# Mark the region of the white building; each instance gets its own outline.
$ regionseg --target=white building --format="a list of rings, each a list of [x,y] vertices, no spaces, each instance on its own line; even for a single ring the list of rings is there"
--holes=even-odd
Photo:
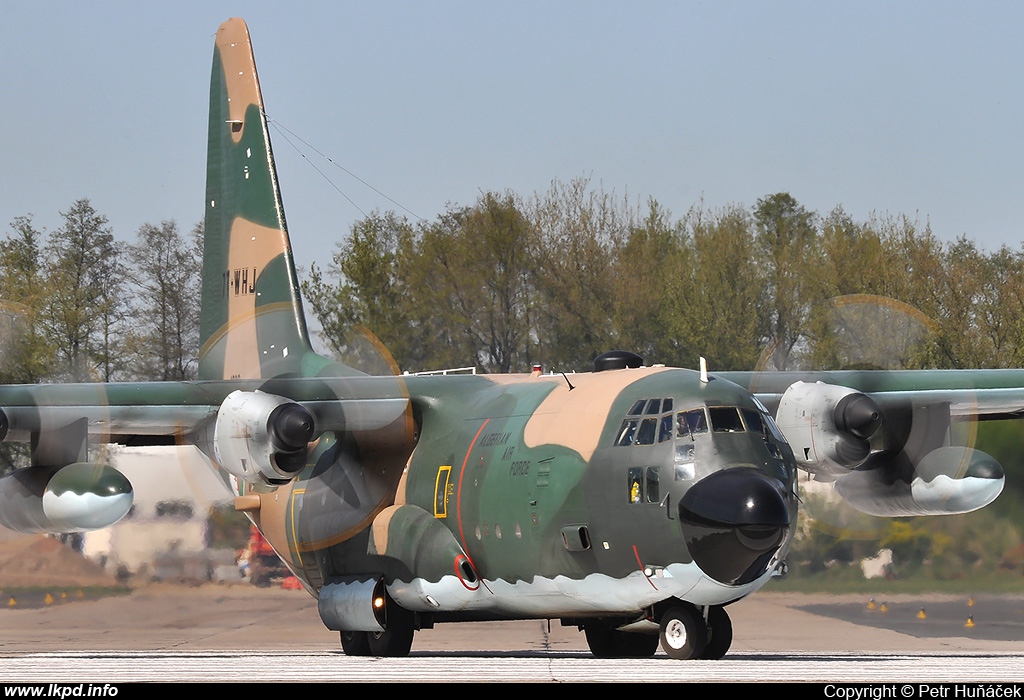
[[[162,447],[128,448],[112,446],[109,463],[128,478],[134,488],[134,505],[129,514],[114,526],[85,534],[83,554],[103,563],[110,572],[123,571],[161,580],[204,580],[211,574],[217,579],[233,578],[233,559],[222,562],[208,551],[208,515],[213,506],[231,503],[232,497],[227,487],[219,478],[213,465],[194,447]]]

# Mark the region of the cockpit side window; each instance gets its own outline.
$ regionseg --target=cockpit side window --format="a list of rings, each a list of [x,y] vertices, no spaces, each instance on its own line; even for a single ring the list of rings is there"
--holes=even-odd
[[[709,411],[714,432],[743,432],[744,428],[740,418],[739,411],[734,407],[710,407]]]
[[[660,500],[660,468],[652,466],[646,467],[633,467],[628,470],[628,501],[635,504],[644,502],[657,504]]]
[[[628,446],[632,444],[634,435],[638,424],[638,420],[630,420],[628,419],[623,421],[615,443],[618,446]]]
[[[642,500],[643,478],[643,469],[638,467],[628,469],[628,498],[630,503],[640,503]]]
[[[660,500],[659,471],[659,467],[647,467],[645,471],[646,475],[646,498],[648,503],[658,503]]]
[[[771,456],[776,459],[783,459],[783,454],[777,443],[784,443],[785,439],[781,434],[770,415],[765,412],[751,409],[741,409],[744,421],[751,432],[758,432],[763,436],[766,448]]]
[[[758,411],[750,409],[740,409],[747,428],[749,431],[759,433],[766,434],[765,426]]]

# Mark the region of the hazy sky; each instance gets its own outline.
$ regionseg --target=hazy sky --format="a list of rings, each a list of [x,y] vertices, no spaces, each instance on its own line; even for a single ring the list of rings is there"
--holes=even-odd
[[[916,216],[945,241],[964,234],[987,249],[1022,246],[1024,4],[1011,2],[450,2],[55,2],[0,0],[0,232],[16,215],[33,214],[37,225],[52,230],[73,200],[87,196],[123,239],[132,240],[140,224],[174,218],[187,231],[202,215],[210,64],[217,25],[230,16],[243,16],[250,26],[268,114],[311,146],[298,145],[335,184],[327,183],[275,129],[271,132],[293,245],[301,267],[327,257],[362,212],[397,207],[314,154],[317,149],[422,218],[433,219],[449,203],[472,204],[481,191],[510,189],[524,196],[547,189],[551,180],[587,176],[608,190],[642,201],[651,196],[679,216],[692,206],[752,205],[765,195],[786,190],[808,208],[824,214],[839,205],[861,222],[875,212]]]

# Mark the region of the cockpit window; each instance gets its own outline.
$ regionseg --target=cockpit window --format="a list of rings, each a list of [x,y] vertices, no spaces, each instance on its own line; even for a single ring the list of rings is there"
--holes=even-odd
[[[763,421],[769,434],[776,440],[781,443],[785,443],[786,439],[778,426],[775,422],[771,415],[764,411],[762,414]]]
[[[628,499],[630,503],[660,503],[660,480],[658,467],[649,466],[647,467],[633,467],[628,470]]]
[[[740,418],[739,411],[734,407],[710,407],[709,411],[711,418],[711,423],[715,432],[743,432],[744,428]]]
[[[696,434],[707,432],[708,428],[707,419],[703,409],[695,409],[677,413],[677,437],[686,437]]]
[[[636,438],[636,445],[653,445],[655,441],[658,420],[655,418],[644,418],[641,422]]]
[[[673,417],[671,413],[662,417],[660,423],[658,439],[659,443],[670,440],[673,436],[672,430],[673,422]]]
[[[646,446],[669,441],[673,435],[673,399],[669,398],[637,399],[627,412],[615,439],[615,446],[626,446],[635,445]]]
[[[751,409],[740,409],[747,428],[750,431],[764,434],[766,433],[764,425],[759,412]]]
[[[646,497],[648,503],[658,503],[660,499],[659,476],[659,467],[646,467]]]
[[[636,467],[628,469],[628,497],[630,503],[640,503],[642,500],[643,468]]]
[[[634,435],[638,424],[638,420],[625,420],[622,424],[615,443],[618,446],[628,446],[632,444]]]
[[[681,481],[692,480],[695,476],[695,445],[691,442],[680,442],[675,445],[674,476],[675,481]]]

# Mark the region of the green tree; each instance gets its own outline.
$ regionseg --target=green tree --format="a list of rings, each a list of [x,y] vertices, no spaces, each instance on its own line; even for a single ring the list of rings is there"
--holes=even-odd
[[[615,260],[613,309],[615,329],[619,347],[641,354],[648,363],[678,364],[686,355],[686,336],[680,338],[676,333],[678,326],[675,316],[682,309],[675,303],[679,290],[679,282],[691,263],[692,252],[683,237],[684,233],[680,226],[672,221],[670,213],[653,200],[649,200],[646,217],[632,225],[618,249]]]
[[[625,200],[591,187],[587,179],[579,179],[566,183],[555,180],[546,192],[535,195],[527,206],[527,214],[537,232],[533,262],[537,326],[538,358],[549,367],[562,370],[590,370],[595,357],[606,351],[618,348],[623,340],[614,320],[625,303],[616,297],[631,280],[618,278],[617,256],[635,222],[635,213]]]
[[[687,339],[688,355],[681,358],[684,366],[695,367],[699,356],[706,356],[712,368],[723,370],[745,370],[754,368],[762,347],[758,332],[760,308],[766,296],[765,280],[756,261],[754,232],[750,215],[740,207],[730,207],[717,212],[691,211],[686,220],[692,243],[692,255],[688,263],[677,272],[677,278],[684,287],[674,296],[678,309],[673,334]]]
[[[138,379],[168,381],[193,379],[197,369],[201,261],[198,247],[180,234],[176,222],[169,220],[158,225],[144,224],[138,229],[136,242],[128,249],[128,257],[132,264],[131,278],[138,291],[134,298],[133,316],[136,320],[128,336],[133,376]],[[201,236],[201,226],[192,234]]]
[[[413,280],[434,318],[454,331],[449,337],[451,360],[459,364],[479,365],[489,372],[529,371],[534,349],[532,267],[536,236],[534,228],[521,211],[517,198],[511,193],[484,193],[472,207],[451,209],[423,231]]]
[[[56,349],[56,357],[63,376],[72,381],[111,380],[120,367],[119,338],[123,316],[124,297],[122,293],[123,271],[119,248],[106,218],[95,210],[88,199],[79,199],[63,215],[64,224],[51,234],[47,247],[48,261],[46,273],[53,285],[42,318],[46,334]]]
[[[767,291],[762,308],[763,333],[770,345],[770,356],[767,362],[775,369],[782,370],[790,368],[790,358],[801,341],[809,309],[804,277],[809,267],[815,265],[817,254],[816,215],[806,209],[787,193],[778,193],[758,200],[753,212],[757,227],[757,252],[766,274]]]
[[[988,271],[983,295],[978,306],[979,323],[987,337],[992,349],[994,361],[992,366],[1005,367],[1024,367],[1024,251],[1014,251],[1003,245],[999,250],[988,255]]]
[[[48,342],[40,327],[40,314],[49,293],[50,285],[45,275],[42,247],[43,233],[34,228],[31,216],[15,217],[11,224],[12,230],[4,241],[0,242],[0,297],[3,346],[0,370],[0,381],[7,383],[34,383],[48,379],[53,360],[53,348]]]
[[[895,296],[903,294],[894,284],[905,261],[899,251],[871,225],[856,223],[838,206],[823,221],[818,243],[818,254],[813,265],[805,266],[805,292],[808,296],[808,315],[805,325],[806,352],[801,357],[801,367],[808,369],[874,368],[897,369],[916,366],[934,338],[930,321],[916,309]]]
[[[410,286],[411,267],[416,257],[417,233],[408,220],[391,212],[373,214],[355,223],[347,240],[340,244],[326,271],[316,264],[311,267],[309,277],[303,284],[303,292],[321,326],[320,336],[337,358],[351,366],[369,371],[377,370],[377,359],[363,341],[357,328],[366,328],[380,339],[402,369],[422,369],[425,359],[425,326],[430,324],[430,318],[416,318],[419,293]]]

